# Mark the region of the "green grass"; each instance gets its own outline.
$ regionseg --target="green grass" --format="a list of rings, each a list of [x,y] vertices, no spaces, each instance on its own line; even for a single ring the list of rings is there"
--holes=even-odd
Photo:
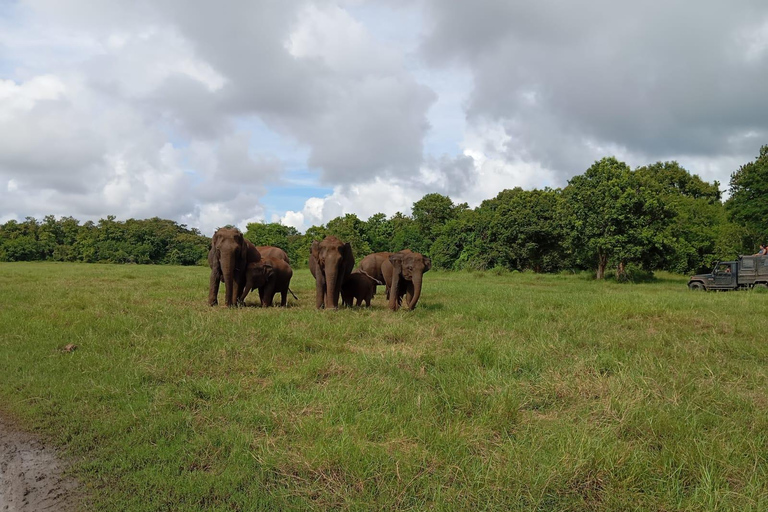
[[[663,275],[652,283],[630,285],[593,281],[580,276],[491,273],[427,273],[421,302],[415,311],[388,312],[380,289],[370,310],[315,311],[313,279],[305,268],[296,271],[292,287],[301,300],[289,299],[289,309],[211,308],[206,306],[208,275],[206,268],[36,263],[0,265],[0,407],[20,423],[62,447],[84,492],[82,507],[103,510],[428,510],[768,510],[768,295],[753,292],[689,293],[685,278]],[[70,342],[79,346],[72,354],[60,350]]]

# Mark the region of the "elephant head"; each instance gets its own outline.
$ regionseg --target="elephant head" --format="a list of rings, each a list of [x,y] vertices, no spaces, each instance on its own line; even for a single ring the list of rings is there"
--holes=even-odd
[[[309,262],[310,270],[316,281],[316,307],[319,309],[323,307],[337,309],[342,285],[344,281],[350,274],[354,265],[354,258],[350,243],[343,242],[334,236],[328,236],[322,242],[314,241],[311,246]]]
[[[431,259],[420,254],[407,249],[389,256],[389,262],[392,266],[392,281],[389,299],[390,309],[397,310],[401,298],[407,291],[407,308],[414,309],[421,295],[423,274],[431,269]]]
[[[246,284],[241,297],[244,302],[245,297],[251,290],[265,286],[270,280],[274,278],[274,266],[270,260],[263,257],[260,261],[249,264],[246,270]]]

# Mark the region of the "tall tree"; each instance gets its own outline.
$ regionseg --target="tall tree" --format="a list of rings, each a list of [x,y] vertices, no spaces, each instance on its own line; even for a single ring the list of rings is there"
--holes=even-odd
[[[708,183],[696,175],[690,173],[676,162],[659,162],[636,169],[636,173],[643,178],[655,181],[661,187],[664,203],[676,214],[668,226],[667,238],[671,244],[670,249],[664,253],[663,259],[659,264],[660,268],[681,273],[694,271],[710,266],[713,260],[732,257],[738,248],[732,246],[728,248],[729,238],[722,236],[727,233],[733,233],[736,227],[728,222],[720,199],[721,195],[718,182]]]
[[[446,223],[456,217],[458,212],[467,208],[467,204],[454,205],[453,201],[447,196],[436,193],[431,193],[426,195],[412,205],[412,217],[416,226],[420,231],[427,245],[430,246],[440,234]],[[428,251],[428,247],[423,249]]]
[[[752,162],[746,163],[731,175],[729,187],[730,196],[726,203],[726,208],[732,221],[746,228],[749,232],[747,243],[753,246],[768,242],[768,144],[760,147],[759,156]]]
[[[350,243],[354,254],[358,260],[372,252],[365,236],[365,223],[354,214],[347,214],[342,217],[335,218],[328,222],[326,226],[327,234],[336,236],[344,242]]]
[[[430,249],[433,265],[439,268],[458,270],[467,268],[474,269],[485,269],[496,264],[491,258],[491,254],[484,243],[484,235],[488,222],[484,220],[488,213],[479,209],[472,210],[468,209],[459,212],[457,216],[445,224],[440,235],[434,242]]]
[[[378,213],[371,216],[364,224],[364,231],[365,237],[370,247],[371,252],[383,252],[388,251],[392,239],[394,228],[392,222],[386,218],[385,213]]]
[[[425,237],[424,233],[415,222],[412,217],[404,215],[400,212],[396,212],[390,219],[393,231],[392,238],[389,245],[388,251],[395,252],[405,249],[409,249],[427,255],[431,242]]]
[[[292,226],[286,226],[279,223],[269,223],[256,222],[252,223],[248,223],[246,232],[244,236],[253,243],[258,246],[275,246],[287,251],[289,244],[289,237],[299,234],[297,229]]]
[[[517,188],[508,193],[500,193],[497,197],[498,203],[495,208],[488,227],[489,242],[496,250],[500,264],[511,269],[531,269],[537,272],[547,272],[559,270],[567,264],[569,252],[566,248],[565,237],[568,224],[568,218],[560,190],[547,189],[527,191]]]
[[[596,277],[601,280],[609,263],[617,264],[617,275],[621,275],[628,262],[638,263],[646,267],[653,267],[669,244],[665,231],[668,220],[675,214],[664,204],[658,183],[630,170],[626,164],[611,157],[595,162],[584,174],[573,178],[564,191],[564,197],[574,223],[572,234],[573,247],[585,262],[592,260],[596,268]]]

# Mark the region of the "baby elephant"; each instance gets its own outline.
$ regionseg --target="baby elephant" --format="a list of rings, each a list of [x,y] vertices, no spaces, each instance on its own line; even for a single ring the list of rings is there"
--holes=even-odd
[[[353,300],[357,299],[356,306],[361,306],[363,299],[366,303],[366,307],[370,307],[371,300],[376,291],[376,285],[381,283],[363,271],[357,270],[349,275],[349,276],[344,282],[342,286],[341,292],[343,304],[350,307],[353,306]]]
[[[246,268],[246,284],[239,298],[241,302],[244,302],[245,298],[252,289],[258,288],[262,308],[271,306],[276,293],[281,293],[281,306],[286,306],[290,281],[292,277],[292,270],[289,264],[280,258],[270,257],[264,257],[258,262],[248,264]]]

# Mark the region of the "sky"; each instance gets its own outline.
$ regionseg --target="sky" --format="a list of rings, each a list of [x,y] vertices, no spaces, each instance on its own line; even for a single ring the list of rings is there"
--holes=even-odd
[[[633,167],[671,159],[726,191],[731,173],[756,157],[768,138],[768,4],[761,0],[536,1],[500,0],[449,2],[438,0],[98,0],[0,0],[0,222],[52,215],[93,221],[114,214],[118,219],[162,217],[211,233],[229,223],[245,229],[248,222],[280,222],[302,230],[351,212],[364,219],[375,213],[409,213],[412,203],[428,193],[440,193],[472,207],[508,188],[562,187],[602,157],[615,156]]]

